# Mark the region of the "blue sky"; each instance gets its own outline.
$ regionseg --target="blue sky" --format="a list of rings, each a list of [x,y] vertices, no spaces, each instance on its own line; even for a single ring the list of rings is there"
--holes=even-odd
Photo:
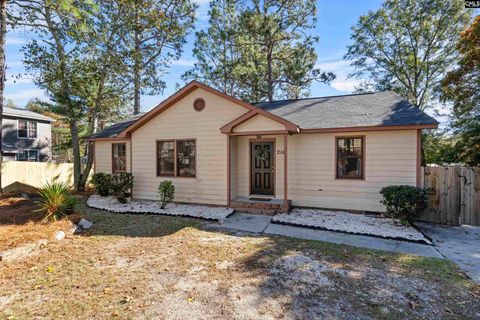
[[[360,15],[364,15],[370,10],[380,8],[381,0],[318,0],[318,19],[317,26],[314,32],[321,38],[317,46],[318,66],[325,71],[332,71],[337,75],[337,79],[330,85],[316,83],[311,86],[311,96],[320,96],[350,93],[359,80],[346,78],[350,70],[349,63],[342,58],[346,51],[346,47],[350,40],[350,27],[356,23]],[[6,52],[7,66],[7,79],[5,91],[5,99],[11,99],[17,105],[22,107],[32,98],[37,98],[46,99],[44,92],[33,84],[31,76],[23,75],[14,82],[12,76],[23,73],[24,69],[21,62],[23,55],[20,50],[29,38],[27,34],[9,32],[7,36],[7,48]],[[183,83],[179,77],[193,65],[192,51],[194,40],[194,33],[192,32],[187,39],[187,44],[184,48],[184,52],[180,60],[173,64],[163,80],[168,84],[163,94],[154,96],[143,96],[141,102],[143,111],[147,111],[156,105],[175,91],[175,83]],[[196,29],[199,30],[208,27],[208,0],[194,0],[199,6],[197,13]]]

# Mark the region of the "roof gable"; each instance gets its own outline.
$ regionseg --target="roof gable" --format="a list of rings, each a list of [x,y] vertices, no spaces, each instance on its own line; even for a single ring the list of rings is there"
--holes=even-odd
[[[172,106],[177,102],[190,93],[197,89],[201,89],[221,97],[245,108],[250,111],[254,111],[257,114],[261,114],[266,117],[275,121],[287,124],[291,127],[296,126],[290,122],[268,112],[257,108],[243,101],[223,93],[197,81],[191,81],[191,82],[168,98],[144,115],[132,124],[123,130],[118,135],[119,138],[126,137],[133,132],[158,115]]]

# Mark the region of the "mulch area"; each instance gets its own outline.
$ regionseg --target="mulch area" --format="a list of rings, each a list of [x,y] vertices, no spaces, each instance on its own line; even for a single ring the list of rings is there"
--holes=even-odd
[[[54,222],[44,222],[42,213],[38,211],[38,206],[34,200],[21,197],[20,193],[5,194],[0,196],[0,252],[9,249],[28,243],[43,239],[52,239],[55,232],[59,230],[68,230],[71,225],[71,221],[75,222],[80,219],[80,215],[76,214]]]

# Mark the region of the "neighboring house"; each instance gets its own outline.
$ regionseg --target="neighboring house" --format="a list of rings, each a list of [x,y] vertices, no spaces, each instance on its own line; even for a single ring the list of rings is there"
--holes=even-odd
[[[5,107],[3,108],[2,131],[2,148],[3,160],[10,161],[36,161],[45,162],[51,160],[51,124],[54,120],[46,116],[24,109]]]
[[[388,92],[269,102],[250,105],[198,82],[193,81],[138,119],[117,124],[89,137],[95,144],[95,172],[132,172],[135,180],[132,197],[140,199],[158,199],[157,188],[162,180],[172,180],[176,189],[176,201],[181,202],[226,205],[252,212],[269,213],[273,210],[286,211],[292,205],[297,206],[380,212],[384,210],[379,192],[382,187],[393,184],[420,185],[421,129],[438,127],[437,121],[392,92]]]

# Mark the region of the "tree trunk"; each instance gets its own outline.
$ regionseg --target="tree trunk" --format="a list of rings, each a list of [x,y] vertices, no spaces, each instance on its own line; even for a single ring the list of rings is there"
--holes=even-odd
[[[141,82],[140,76],[141,70],[141,61],[140,56],[141,58],[140,45],[140,31],[137,24],[135,31],[135,39],[134,68],[133,73],[134,71],[134,108],[133,113],[137,115],[140,111],[140,104]],[[138,24],[138,21],[135,22]]]
[[[80,182],[81,174],[81,165],[80,146],[79,141],[77,121],[74,119],[70,119],[69,122],[72,142],[73,158],[73,165],[74,173],[73,171],[74,183],[74,187],[75,191],[79,191]]]
[[[268,101],[271,102],[273,101],[273,83],[272,56],[272,52],[271,48],[268,48],[267,59],[267,75],[268,97]]]
[[[88,179],[89,174],[93,164],[94,154],[94,145],[92,142],[88,142],[87,149],[87,153],[88,157],[87,158],[87,162],[85,168],[80,177],[79,182],[77,189],[79,191],[84,191],[85,189],[86,183]]]
[[[2,147],[2,128],[3,106],[4,101],[3,97],[5,80],[5,54],[6,32],[6,4],[7,6],[6,0],[0,0],[0,195],[2,192],[2,184],[1,180],[2,174],[2,162],[3,158]]]

